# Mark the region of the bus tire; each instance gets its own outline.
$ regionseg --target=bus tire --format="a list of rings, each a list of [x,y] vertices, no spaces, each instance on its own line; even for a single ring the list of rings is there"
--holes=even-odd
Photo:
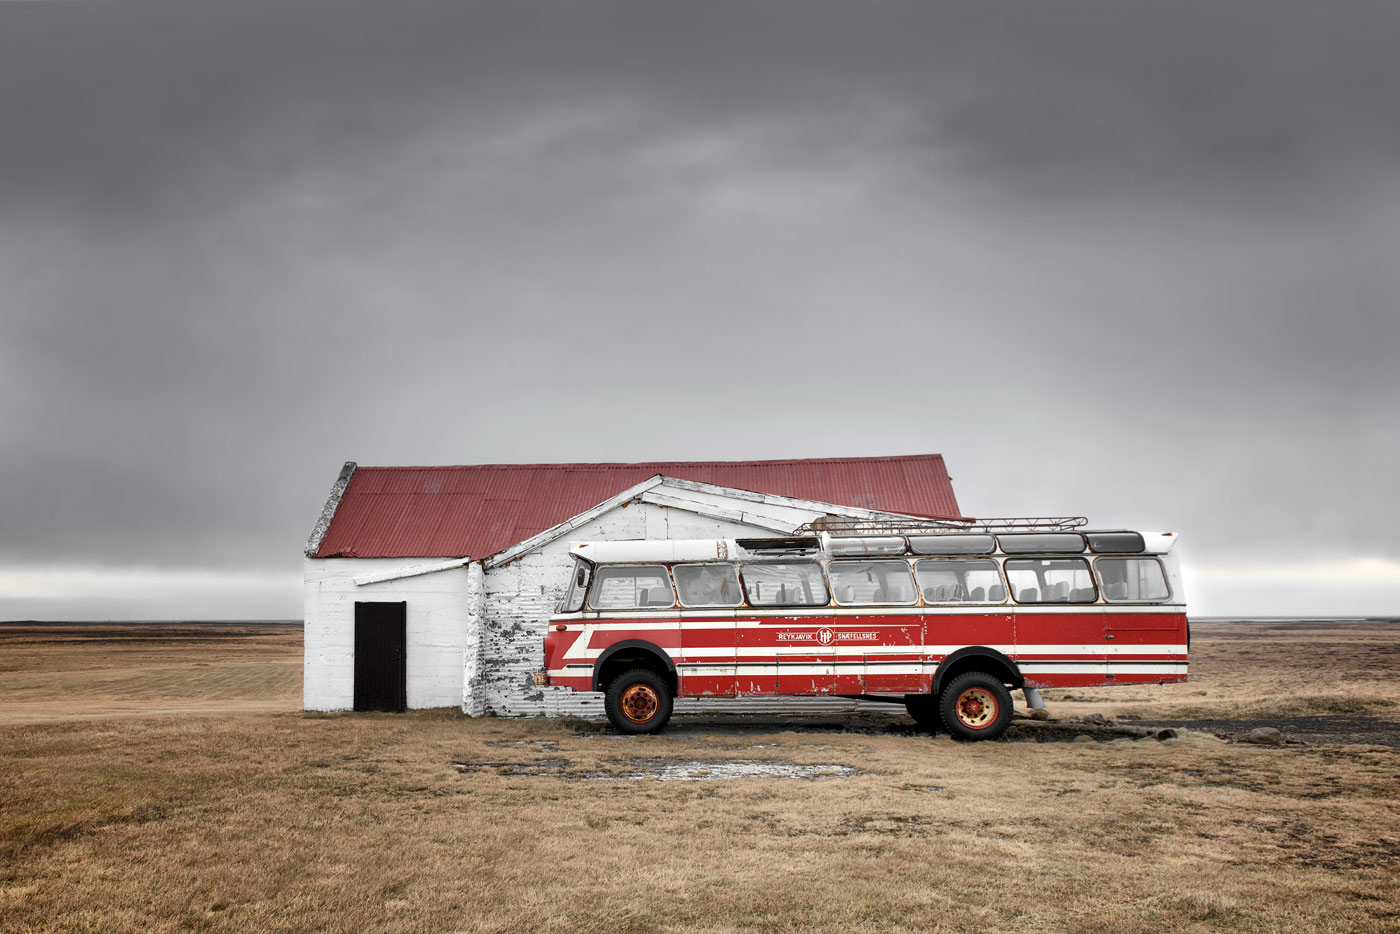
[[[658,732],[665,726],[672,712],[673,699],[664,679],[654,672],[646,669],[633,669],[623,673],[612,680],[605,693],[605,710],[609,720],[618,732],[626,734],[646,734]]]
[[[941,725],[936,697],[926,694],[911,694],[905,696],[905,706],[909,715],[923,731],[932,734],[938,733]]]
[[[955,739],[970,741],[998,739],[1003,735],[1011,722],[1013,705],[1009,689],[997,678],[982,671],[969,671],[956,676],[943,686],[939,696],[938,708],[944,726]]]

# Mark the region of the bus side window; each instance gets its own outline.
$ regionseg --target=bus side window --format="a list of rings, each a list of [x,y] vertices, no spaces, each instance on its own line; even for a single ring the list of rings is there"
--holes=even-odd
[[[675,601],[666,567],[658,565],[642,566],[606,566],[598,568],[594,575],[594,581],[589,604],[593,609],[626,609],[673,606]]]
[[[1160,563],[1156,558],[1100,558],[1095,561],[1095,567],[1104,590],[1105,599],[1111,602],[1159,602],[1169,598],[1169,589]]]
[[[917,561],[916,574],[925,603],[974,602],[1003,602],[1005,598],[1002,580],[995,561],[990,559],[929,559]]]
[[[754,606],[808,605],[825,605],[829,600],[820,564],[809,561],[780,563],[750,563],[742,566],[742,577],[749,603]]]
[[[917,600],[908,564],[898,560],[866,561],[836,560],[828,564],[828,574],[838,602],[845,605],[912,604]]]
[[[673,571],[682,606],[690,607],[721,606],[726,607],[742,605],[736,566],[727,564],[706,563],[700,564],[675,565]]]
[[[1019,603],[1092,603],[1097,598],[1087,562],[1081,558],[1034,558],[1030,559],[1007,559],[1005,563],[1006,574],[1011,586],[1013,598]]]

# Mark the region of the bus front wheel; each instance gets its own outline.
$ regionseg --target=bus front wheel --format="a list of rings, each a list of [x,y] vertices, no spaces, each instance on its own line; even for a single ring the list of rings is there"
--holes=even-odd
[[[972,671],[959,674],[941,688],[938,705],[940,716],[944,726],[954,738],[971,741],[997,739],[1003,735],[1011,722],[1013,706],[1010,692],[999,679],[980,671]]]
[[[656,733],[663,728],[671,716],[673,699],[664,679],[651,670],[635,669],[621,674],[610,683],[605,694],[605,711],[612,725],[621,733],[630,734]]]

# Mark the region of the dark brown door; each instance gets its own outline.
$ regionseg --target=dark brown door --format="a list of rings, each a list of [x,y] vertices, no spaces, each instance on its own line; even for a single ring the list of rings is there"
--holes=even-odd
[[[357,711],[402,711],[406,709],[406,602],[355,602],[354,693],[353,708]]]

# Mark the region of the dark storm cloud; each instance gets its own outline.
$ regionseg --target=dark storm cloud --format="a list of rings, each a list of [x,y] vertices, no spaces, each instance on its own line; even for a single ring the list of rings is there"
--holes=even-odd
[[[1101,188],[1106,181],[1149,182],[1154,175],[1266,180],[1281,169],[1328,172],[1337,159],[1392,160],[1400,140],[1393,45],[1400,16],[1391,4],[1349,4],[1344,11],[1307,4],[985,4],[974,10],[931,11],[906,5],[770,5],[510,4],[248,3],[219,5],[66,4],[6,9],[0,105],[10,126],[3,158],[8,198],[81,198],[100,210],[168,192],[172,175],[193,162],[270,172],[368,145],[427,120],[483,126],[513,114],[567,111],[613,95],[636,101],[659,134],[691,121],[851,119],[850,110],[895,105],[910,122],[889,141],[956,150],[965,168],[1005,181],[1059,179]],[[274,125],[278,135],[247,135]]]
[[[14,562],[277,567],[294,556],[342,459],[376,463],[816,456],[943,450],[970,512],[1090,511],[1097,521],[1174,524],[1216,560],[1247,559],[1267,537],[1309,529],[1360,554],[1398,558],[1388,532],[1400,518],[1384,487],[1400,462],[1396,431],[1400,216],[1400,71],[1391,47],[1400,19],[1393,4],[980,4],[973,10],[908,5],[265,3],[39,4],[0,7],[0,302],[0,417],[6,453],[0,548]],[[878,373],[889,391],[871,394],[858,374]],[[633,427],[598,431],[599,411]]]

